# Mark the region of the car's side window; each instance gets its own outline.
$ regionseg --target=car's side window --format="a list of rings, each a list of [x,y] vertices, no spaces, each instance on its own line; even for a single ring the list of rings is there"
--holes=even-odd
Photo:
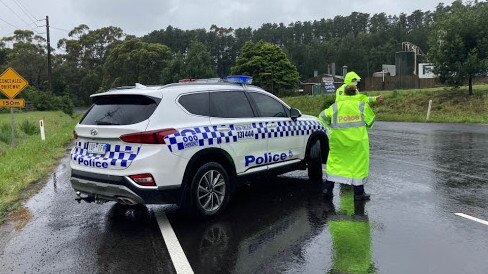
[[[200,92],[202,93],[197,93],[182,95],[178,100],[178,101],[182,107],[183,106],[186,110],[192,114],[205,116],[209,116],[210,112],[209,105],[209,93],[207,92]]]
[[[257,92],[250,92],[251,96],[256,104],[256,105],[262,117],[290,117],[289,109],[282,104],[278,101],[271,97]]]
[[[254,114],[250,104],[244,92],[240,91],[220,91],[218,92],[210,92],[210,114],[212,117],[231,118],[237,118],[254,117]]]

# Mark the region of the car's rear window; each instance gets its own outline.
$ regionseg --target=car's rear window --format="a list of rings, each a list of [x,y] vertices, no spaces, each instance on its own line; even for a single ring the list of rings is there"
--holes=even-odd
[[[200,93],[188,94],[181,96],[178,100],[181,105],[189,112],[196,115],[209,116],[209,93],[207,92],[203,92],[205,93]]]
[[[87,125],[127,125],[139,123],[149,118],[155,110],[160,100],[140,95],[107,95],[103,96],[95,97],[92,106],[82,119],[80,124]]]

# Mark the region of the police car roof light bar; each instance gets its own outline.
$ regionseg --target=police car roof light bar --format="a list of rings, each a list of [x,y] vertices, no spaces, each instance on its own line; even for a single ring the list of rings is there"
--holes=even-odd
[[[224,82],[231,83],[243,84],[248,85],[252,84],[252,80],[253,80],[251,76],[241,75],[230,75],[228,76],[223,78]]]

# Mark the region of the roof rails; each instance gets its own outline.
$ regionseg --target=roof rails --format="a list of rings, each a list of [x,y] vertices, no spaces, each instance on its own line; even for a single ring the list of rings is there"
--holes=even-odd
[[[186,79],[181,79],[177,82],[180,83],[217,83],[222,82],[224,81],[220,78],[212,78],[200,79],[184,78]]]
[[[164,85],[148,85],[148,86],[138,83],[133,86],[127,86],[115,87],[108,90],[108,91],[112,91],[138,88],[139,89],[160,89],[166,87],[177,85],[186,84],[235,84],[248,85],[252,84],[252,80],[253,80],[251,76],[241,75],[230,75],[223,78],[216,78],[198,79],[194,79],[188,78],[179,80],[179,83],[176,83]]]

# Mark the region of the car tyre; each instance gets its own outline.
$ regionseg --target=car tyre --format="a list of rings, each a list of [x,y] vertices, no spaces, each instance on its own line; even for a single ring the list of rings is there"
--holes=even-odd
[[[321,182],[322,180],[323,172],[322,168],[322,164],[321,145],[319,140],[315,140],[312,144],[310,148],[309,156],[307,162],[307,167],[309,179],[313,182]]]
[[[190,209],[194,215],[198,217],[207,218],[215,216],[221,213],[227,205],[230,197],[230,178],[225,168],[220,164],[216,162],[210,162],[202,165],[197,169],[191,181],[191,186],[188,199],[190,203]]]

